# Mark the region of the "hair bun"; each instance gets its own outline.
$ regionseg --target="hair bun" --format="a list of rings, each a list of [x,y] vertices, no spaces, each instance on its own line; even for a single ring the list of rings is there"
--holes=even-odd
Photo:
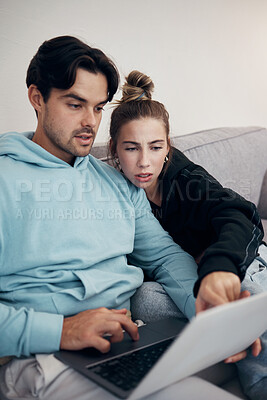
[[[152,93],[154,88],[154,84],[150,77],[134,69],[126,78],[126,80],[122,88],[122,97],[120,103],[132,101],[147,100],[152,100]]]

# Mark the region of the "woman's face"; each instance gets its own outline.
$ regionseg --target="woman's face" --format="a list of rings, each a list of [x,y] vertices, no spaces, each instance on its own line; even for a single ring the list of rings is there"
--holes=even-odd
[[[157,188],[157,181],[163,167],[165,158],[169,151],[169,145],[167,140],[165,127],[162,121],[152,118],[141,118],[143,119],[134,120],[127,123],[122,126],[119,133],[116,150],[117,157],[119,158],[121,168],[126,177],[135,185],[146,190],[146,194],[151,193]]]

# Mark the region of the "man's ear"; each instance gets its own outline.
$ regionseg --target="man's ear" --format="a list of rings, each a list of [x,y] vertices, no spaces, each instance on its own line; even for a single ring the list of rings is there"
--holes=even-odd
[[[30,102],[37,113],[40,112],[44,103],[42,94],[41,94],[36,85],[32,84],[28,89],[28,97]]]

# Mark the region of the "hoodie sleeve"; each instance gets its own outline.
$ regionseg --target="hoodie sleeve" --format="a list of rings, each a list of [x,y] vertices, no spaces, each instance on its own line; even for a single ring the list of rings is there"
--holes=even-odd
[[[36,312],[32,309],[21,308],[17,310],[13,307],[0,304],[0,334],[1,338],[0,345],[0,356],[29,356],[35,353],[51,353],[59,350],[63,321],[63,316],[55,314]]]
[[[224,188],[203,168],[193,164],[183,172],[186,179],[182,186],[189,188],[190,192],[186,201],[187,205],[190,209],[192,228],[195,228],[199,235],[205,235],[210,244],[205,248],[198,269],[199,276],[194,289],[194,293],[196,297],[202,279],[208,274],[215,271],[222,271],[231,272],[237,274],[242,282],[247,269],[257,254],[258,248],[261,243],[263,236],[263,228],[255,205],[245,199],[235,192],[230,189]],[[195,201],[189,199],[199,199]]]
[[[193,288],[197,278],[197,266],[193,258],[174,242],[167,232],[166,233],[152,213],[144,191],[140,189],[133,197],[133,201],[136,213],[135,218],[136,227],[134,245],[134,250],[128,258],[131,263],[142,268],[150,279],[154,280],[161,284],[180,310],[190,319],[195,315],[195,299],[193,293]]]

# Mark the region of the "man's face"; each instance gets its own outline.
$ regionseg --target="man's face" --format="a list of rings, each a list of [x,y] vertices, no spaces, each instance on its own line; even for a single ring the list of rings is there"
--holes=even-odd
[[[66,90],[52,89],[48,100],[45,104],[42,100],[41,111],[38,112],[38,126],[35,134],[33,140],[55,156],[68,163],[72,164],[77,156],[83,157],[89,154],[101,121],[103,107],[107,103],[108,93],[108,86],[106,77],[102,74],[94,74],[82,69],[78,69],[75,82],[72,87]]]

